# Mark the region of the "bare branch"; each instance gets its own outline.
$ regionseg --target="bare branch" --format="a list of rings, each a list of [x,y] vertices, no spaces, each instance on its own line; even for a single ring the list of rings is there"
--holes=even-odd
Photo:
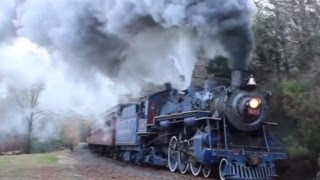
[[[16,90],[12,88],[11,91],[12,92],[13,92],[15,99],[17,103],[20,107],[20,108],[24,109],[25,107],[22,103],[19,98]]]
[[[47,110],[41,110],[43,111],[38,111],[33,114],[35,114],[34,117],[35,119],[39,119],[40,118],[53,116],[61,118],[65,118],[67,117],[60,114],[55,113]]]

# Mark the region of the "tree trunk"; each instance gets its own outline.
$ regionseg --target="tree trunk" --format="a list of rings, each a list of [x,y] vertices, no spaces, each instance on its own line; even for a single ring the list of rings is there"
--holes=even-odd
[[[33,118],[34,114],[33,111],[30,115],[29,119],[28,117],[28,122],[27,137],[27,146],[26,153],[28,154],[32,153],[32,139],[33,123]]]

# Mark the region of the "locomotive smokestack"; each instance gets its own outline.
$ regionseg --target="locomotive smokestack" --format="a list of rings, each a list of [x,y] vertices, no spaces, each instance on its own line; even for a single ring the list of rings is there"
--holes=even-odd
[[[170,82],[166,82],[165,85],[166,90],[172,90],[172,86]]]
[[[235,87],[240,87],[242,84],[244,78],[244,74],[245,72],[241,70],[233,70],[232,73],[231,82],[232,80],[231,85]]]

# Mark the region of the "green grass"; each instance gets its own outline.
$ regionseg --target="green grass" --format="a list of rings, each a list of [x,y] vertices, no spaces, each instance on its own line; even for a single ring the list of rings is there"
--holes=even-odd
[[[17,167],[27,167],[31,165],[37,166],[50,165],[55,165],[57,164],[59,159],[53,154],[27,154],[25,155],[20,155],[4,156],[0,156],[0,167],[12,166]]]
[[[37,160],[38,160],[39,163],[46,164],[55,164],[57,163],[59,159],[54,155],[50,154],[43,154],[45,155],[40,155]]]
[[[11,163],[12,160],[13,159],[8,156],[3,156],[5,157],[0,157],[0,166],[3,166]]]

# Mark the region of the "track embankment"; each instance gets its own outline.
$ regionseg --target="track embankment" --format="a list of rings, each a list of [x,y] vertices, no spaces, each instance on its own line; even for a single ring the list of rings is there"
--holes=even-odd
[[[193,179],[203,180],[206,178],[199,177],[195,177],[191,175],[184,175],[177,173],[172,173],[165,169],[143,166],[139,166],[122,162],[109,158],[103,157],[93,154],[86,148],[82,146],[78,146],[74,151],[64,150],[56,152],[41,154],[15,155],[0,156],[0,179],[3,180],[106,180],[110,179],[129,180],[176,180],[181,179],[186,180]]]

